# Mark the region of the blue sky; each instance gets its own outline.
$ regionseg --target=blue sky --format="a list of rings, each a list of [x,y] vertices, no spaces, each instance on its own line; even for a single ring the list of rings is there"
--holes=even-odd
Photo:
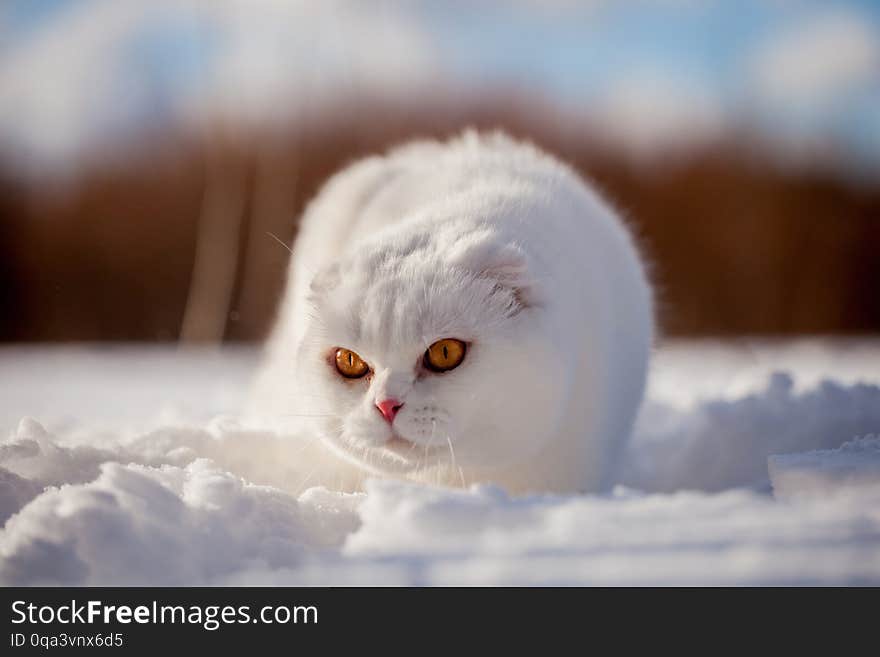
[[[458,2],[425,2],[422,11],[463,69],[474,65],[489,76],[522,76],[548,81],[559,93],[577,95],[582,87],[600,83],[621,69],[637,65],[653,66],[700,77],[706,83],[723,87],[736,73],[736,66],[743,53],[755,43],[807,15],[824,11],[831,5],[837,8],[849,8],[880,27],[880,2],[855,1],[825,2],[775,2],[765,0],[654,2],[609,2],[597,8],[588,2],[580,9],[552,12],[538,10],[530,3],[489,3],[477,12],[469,12],[464,20]]]
[[[408,25],[428,44],[446,75],[472,88],[513,87],[585,112],[611,98],[616,88],[648,78],[668,87],[668,96],[682,94],[681,107],[685,113],[690,97],[753,123],[770,132],[802,138],[833,138],[859,158],[880,161],[880,2],[849,0],[837,2],[750,0],[676,0],[583,2],[525,0],[472,2],[423,0],[403,3],[379,2],[379,11],[404,14]],[[166,17],[130,34],[124,48],[145,88],[137,91],[150,110],[163,107],[176,95],[183,95],[194,77],[205,70],[223,48],[223,39],[193,20],[192,11],[175,14],[166,7]],[[771,51],[775,40],[789,34],[795,46],[809,49],[809,38],[796,39],[800,25],[817,40],[815,25],[826,18],[843,26],[832,36],[849,48],[846,30],[855,27],[861,45],[840,60],[842,84],[837,84],[835,70],[820,53],[813,65],[805,54],[805,71],[797,72],[793,96],[771,93],[780,71],[768,76],[763,88],[756,86],[755,53]],[[0,65],[45,38],[87,11],[99,18],[109,4],[103,0],[11,0],[0,9]],[[809,93],[810,66],[829,69],[817,78],[816,93]],[[309,33],[291,23],[290,41]],[[784,64],[799,61],[796,54],[775,56]],[[298,22],[309,12],[292,14]],[[177,3],[191,10],[195,3]],[[278,7],[267,4],[267,14]],[[279,50],[278,61],[288,56]],[[274,22],[283,26],[284,15]]]

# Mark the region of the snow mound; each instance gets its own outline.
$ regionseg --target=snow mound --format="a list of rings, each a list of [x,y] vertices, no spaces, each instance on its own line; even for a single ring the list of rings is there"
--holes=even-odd
[[[660,353],[646,404],[612,494],[511,497],[493,485],[451,490],[392,481],[368,480],[365,493],[346,494],[319,487],[304,455],[316,438],[249,426],[229,413],[228,402],[245,390],[250,358],[239,351],[228,363],[219,355],[100,352],[71,353],[0,351],[0,387],[11,392],[0,405],[0,512],[0,585],[255,584],[343,585],[347,584],[880,584],[880,347],[864,344],[854,350],[818,347],[753,350],[746,360],[741,348],[693,343]],[[26,418],[12,425],[8,418],[38,409],[42,421]],[[164,393],[178,405],[175,411],[159,410]],[[142,374],[135,387],[123,385],[132,370]],[[71,395],[70,374],[84,377]]]
[[[692,492],[647,495],[621,488],[607,496],[536,497],[512,499],[494,487],[475,487],[468,491],[441,491],[395,482],[373,480],[359,512],[363,525],[347,539],[343,553],[352,558],[372,557],[407,566],[411,581],[421,584],[601,585],[610,584],[859,584],[880,582],[880,496],[864,500],[864,504],[828,503],[805,505],[782,504],[756,492],[737,490],[711,495]]]
[[[846,443],[837,449],[770,456],[769,471],[774,493],[778,499],[790,499],[858,494],[862,493],[877,496],[880,500],[880,436],[868,436]]]
[[[830,380],[822,380],[814,387],[798,393],[791,374],[783,372],[770,373],[764,388],[733,399],[708,399],[683,409],[650,400],[644,407],[629,448],[621,480],[625,485],[643,490],[669,492],[685,488],[709,491],[717,491],[746,486],[760,489],[768,487],[767,458],[774,454],[836,448],[845,442],[880,429],[880,386],[866,383],[843,384]]]
[[[113,583],[119,585],[151,585],[210,584],[238,569],[269,570],[295,566],[308,550],[321,550],[340,546],[345,536],[359,524],[352,507],[359,495],[325,494],[315,489],[298,499],[277,489],[249,484],[199,458],[184,468],[165,466],[158,468],[104,462],[96,479],[90,483],[49,488],[7,522],[0,544],[0,581],[5,585],[92,585]]]

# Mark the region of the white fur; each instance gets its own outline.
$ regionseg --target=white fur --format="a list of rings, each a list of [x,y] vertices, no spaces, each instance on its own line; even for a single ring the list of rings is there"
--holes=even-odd
[[[642,397],[653,334],[652,296],[645,271],[628,230],[607,205],[566,166],[537,149],[502,135],[466,134],[447,143],[419,142],[356,163],[334,176],[307,209],[294,248],[290,278],[256,393],[261,411],[301,420],[322,439],[308,454],[319,474],[310,482],[355,488],[366,473],[455,485],[491,480],[512,491],[594,491],[606,488]],[[469,342],[468,353],[460,367],[441,375],[428,372],[421,365],[425,348],[443,337]],[[337,346],[355,350],[374,370],[373,376],[353,381],[340,378],[329,358]],[[392,426],[413,447],[391,439],[392,431],[373,404],[390,396],[405,402]]]

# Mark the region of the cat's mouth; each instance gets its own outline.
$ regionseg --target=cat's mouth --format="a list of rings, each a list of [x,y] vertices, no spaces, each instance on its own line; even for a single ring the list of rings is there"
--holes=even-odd
[[[438,445],[422,444],[410,440],[402,436],[395,431],[392,435],[379,449],[387,451],[410,462],[420,461],[425,464],[429,460],[433,463],[441,452]]]
[[[402,449],[411,450],[416,448],[417,444],[395,433],[394,433],[390,439],[385,443],[385,447],[393,450]]]
[[[416,443],[395,432],[384,443],[380,444],[365,445],[359,441],[342,441],[339,445],[346,452],[345,456],[378,473],[404,473],[433,466],[442,461],[449,455],[445,445]]]

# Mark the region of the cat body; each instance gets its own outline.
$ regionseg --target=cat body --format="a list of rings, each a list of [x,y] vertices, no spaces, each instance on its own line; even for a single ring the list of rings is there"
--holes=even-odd
[[[595,491],[607,488],[642,398],[654,329],[651,291],[641,259],[628,230],[599,196],[566,166],[532,146],[499,134],[467,133],[448,142],[421,141],[357,162],[331,178],[306,210],[294,246],[288,283],[255,393],[260,411],[298,422],[319,439],[304,454],[320,473],[310,482],[355,489],[364,476],[389,476],[449,485],[494,482],[511,491]],[[448,370],[435,368],[437,357],[445,368],[452,358],[463,358]]]

